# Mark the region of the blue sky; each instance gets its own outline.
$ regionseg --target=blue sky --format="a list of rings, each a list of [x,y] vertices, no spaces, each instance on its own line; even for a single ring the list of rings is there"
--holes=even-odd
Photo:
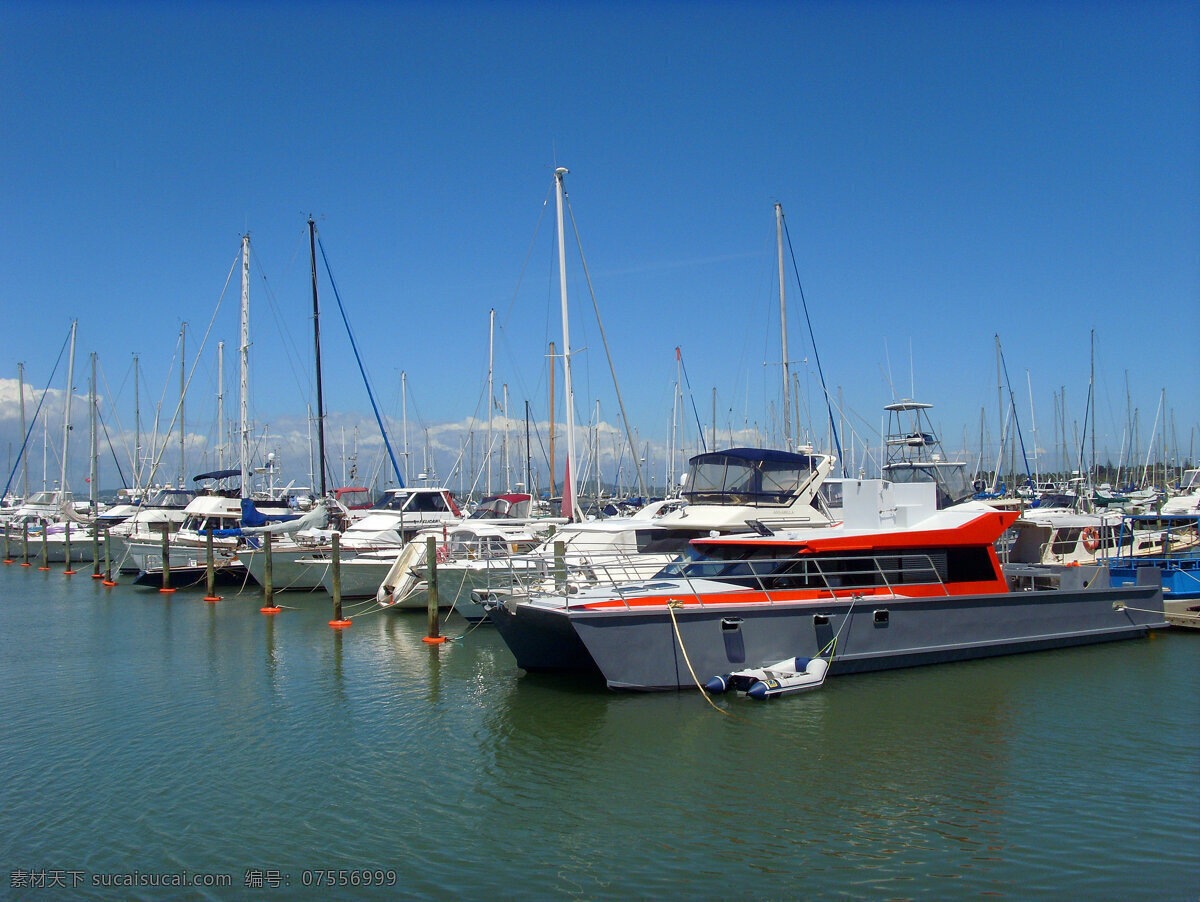
[[[1200,442],[1200,7],[1193,3],[640,3],[75,4],[7,3],[0,54],[0,263],[5,274],[0,374],[44,386],[73,317],[79,320],[76,393],[86,394],[86,353],[98,352],[111,419],[132,428],[132,354],[140,354],[142,409],[176,395],[175,342],[185,320],[191,357],[212,317],[244,231],[252,235],[252,407],[257,425],[281,437],[302,435],[312,394],[306,216],[313,214],[380,402],[399,419],[399,373],[408,372],[410,425],[429,427],[437,446],[458,447],[456,425],[484,414],[489,308],[497,310],[496,384],[509,383],[511,416],[547,418],[547,342],[561,343],[550,187],[555,164],[569,168],[567,191],[626,404],[640,442],[667,443],[679,345],[702,423],[710,428],[715,387],[720,434],[776,436],[780,353],[773,203],[781,202],[825,377],[862,441],[877,442],[884,403],[912,393],[930,403],[947,446],[972,452],[999,437],[995,336],[1000,335],[1024,430],[1030,431],[1030,387],[1040,447],[1053,448],[1056,395],[1065,389],[1068,431],[1084,418],[1091,332],[1095,329],[1098,445],[1119,457],[1129,400],[1137,410],[1142,455],[1165,388],[1168,441],[1185,455]],[[610,378],[572,236],[569,283],[579,416],[619,421]],[[361,422],[361,443],[374,447],[367,399],[322,271],[325,395],[334,432]],[[214,445],[216,339],[226,341],[227,416],[234,412],[237,278],[223,299],[187,404],[196,448]],[[821,405],[813,353],[789,261],[789,333],[806,406]],[[15,389],[0,397],[2,437],[15,441]],[[695,416],[685,426],[683,444],[695,450]],[[823,413],[815,411],[811,434],[824,441]]]

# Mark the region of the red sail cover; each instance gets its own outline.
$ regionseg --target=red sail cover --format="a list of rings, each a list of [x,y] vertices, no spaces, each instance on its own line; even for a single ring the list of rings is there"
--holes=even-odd
[[[574,500],[571,493],[570,462],[568,457],[565,470],[561,508],[561,514],[569,520],[574,522],[575,518],[573,512]]]

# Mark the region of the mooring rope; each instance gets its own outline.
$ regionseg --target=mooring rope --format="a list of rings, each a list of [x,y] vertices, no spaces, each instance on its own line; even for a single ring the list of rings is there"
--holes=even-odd
[[[730,716],[730,712],[726,711],[715,704],[696,676],[683,642],[674,611],[675,607],[682,607],[682,602],[672,599],[667,601],[667,608],[671,619],[675,634],[685,661],[695,684],[703,697],[713,709],[726,716]]]
[[[1163,610],[1153,609],[1146,609],[1123,605],[1119,609],[1144,613],[1161,615],[1165,618],[1168,614],[1173,617],[1178,617],[1200,621],[1200,612],[1188,610],[1177,612],[1167,612]]]
[[[454,637],[447,637],[445,641],[457,641],[465,638],[487,621],[487,617],[473,623],[469,629],[461,635]]]

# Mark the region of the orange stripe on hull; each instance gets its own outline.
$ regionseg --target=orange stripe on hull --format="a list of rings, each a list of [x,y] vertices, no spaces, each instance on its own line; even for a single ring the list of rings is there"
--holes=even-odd
[[[902,592],[891,591],[884,587],[831,590],[732,591],[724,593],[708,593],[700,597],[694,594],[681,593],[636,597],[625,599],[621,598],[570,606],[577,609],[596,610],[619,608],[640,608],[665,607],[670,603],[685,606],[750,606],[810,602],[816,604],[855,598],[912,598],[1007,594],[1007,584],[1002,580],[995,581],[967,582],[950,585],[905,585]]]

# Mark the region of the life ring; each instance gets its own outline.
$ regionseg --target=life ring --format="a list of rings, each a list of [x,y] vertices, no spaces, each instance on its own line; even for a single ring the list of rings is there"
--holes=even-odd
[[[1081,533],[1081,538],[1084,548],[1089,552],[1093,552],[1099,547],[1099,534],[1096,528],[1088,526],[1084,528]]]

